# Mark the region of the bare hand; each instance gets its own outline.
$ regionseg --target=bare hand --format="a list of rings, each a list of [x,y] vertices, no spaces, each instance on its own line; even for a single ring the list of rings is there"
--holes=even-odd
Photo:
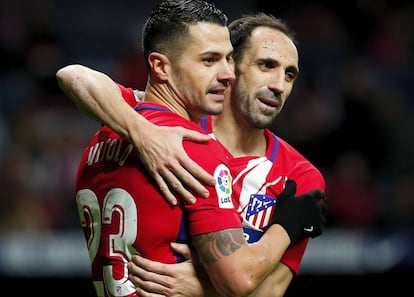
[[[186,260],[192,260],[191,250],[190,249],[188,244],[187,244],[172,242],[171,244],[170,242],[171,249],[174,253],[182,255]]]
[[[129,278],[136,286],[137,295],[144,297],[155,296],[178,297],[189,296],[194,297],[199,296],[203,296],[203,290],[201,285],[197,278],[195,271],[191,262],[188,260],[184,262],[175,264],[166,264],[146,259],[135,254],[127,265],[130,273]],[[185,258],[190,257],[190,250],[186,244],[172,244],[173,250],[182,251]]]
[[[175,196],[177,194],[183,198],[186,203],[194,203],[196,199],[195,195],[202,197],[208,197],[209,193],[203,184],[214,185],[215,181],[213,177],[189,157],[183,147],[182,143],[183,139],[199,142],[205,142],[209,140],[209,136],[198,132],[186,129],[182,127],[162,127],[151,124],[151,126],[144,135],[130,131],[132,142],[139,152],[143,164],[155,180],[164,196],[169,203],[173,205],[177,205],[177,200]]]

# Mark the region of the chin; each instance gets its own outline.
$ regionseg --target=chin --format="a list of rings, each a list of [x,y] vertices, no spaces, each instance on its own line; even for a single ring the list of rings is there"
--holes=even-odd
[[[224,106],[222,105],[218,106],[217,106],[210,108],[209,109],[207,113],[207,114],[216,115],[221,114],[223,112],[224,108]]]
[[[223,111],[223,109],[219,110],[216,110],[208,112],[209,115],[218,115],[222,113]]]

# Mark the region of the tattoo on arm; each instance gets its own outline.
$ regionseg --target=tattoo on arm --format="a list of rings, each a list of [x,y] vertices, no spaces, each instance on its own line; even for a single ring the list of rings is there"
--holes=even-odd
[[[193,244],[200,256],[200,260],[205,264],[213,263],[221,259],[222,257],[231,255],[245,243],[244,235],[242,229],[235,228],[233,229],[227,229],[216,232],[209,233],[200,235],[193,238]]]

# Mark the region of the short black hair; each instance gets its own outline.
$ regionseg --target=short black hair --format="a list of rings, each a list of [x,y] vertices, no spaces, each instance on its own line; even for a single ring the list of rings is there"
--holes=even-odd
[[[168,56],[179,53],[182,47],[187,44],[191,39],[189,32],[188,26],[194,24],[201,22],[213,23],[222,26],[227,26],[228,17],[212,3],[201,0],[164,0],[159,3],[152,11],[144,25],[142,37],[142,47],[145,59],[148,65],[148,57],[151,52],[159,52]]]

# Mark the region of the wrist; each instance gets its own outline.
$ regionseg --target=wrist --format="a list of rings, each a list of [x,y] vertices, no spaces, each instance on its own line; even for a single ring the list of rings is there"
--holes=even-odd
[[[153,132],[153,127],[154,125],[141,115],[134,111],[134,113],[125,124],[125,131],[123,136],[129,141],[134,144],[139,143],[139,144],[143,143],[143,139],[151,139],[150,137]]]
[[[278,240],[281,244],[286,244],[286,246],[289,246],[291,243],[291,239],[288,233],[285,228],[281,225],[276,223],[271,226],[268,231],[271,229],[272,230],[271,232],[276,234],[273,236],[277,236]]]

